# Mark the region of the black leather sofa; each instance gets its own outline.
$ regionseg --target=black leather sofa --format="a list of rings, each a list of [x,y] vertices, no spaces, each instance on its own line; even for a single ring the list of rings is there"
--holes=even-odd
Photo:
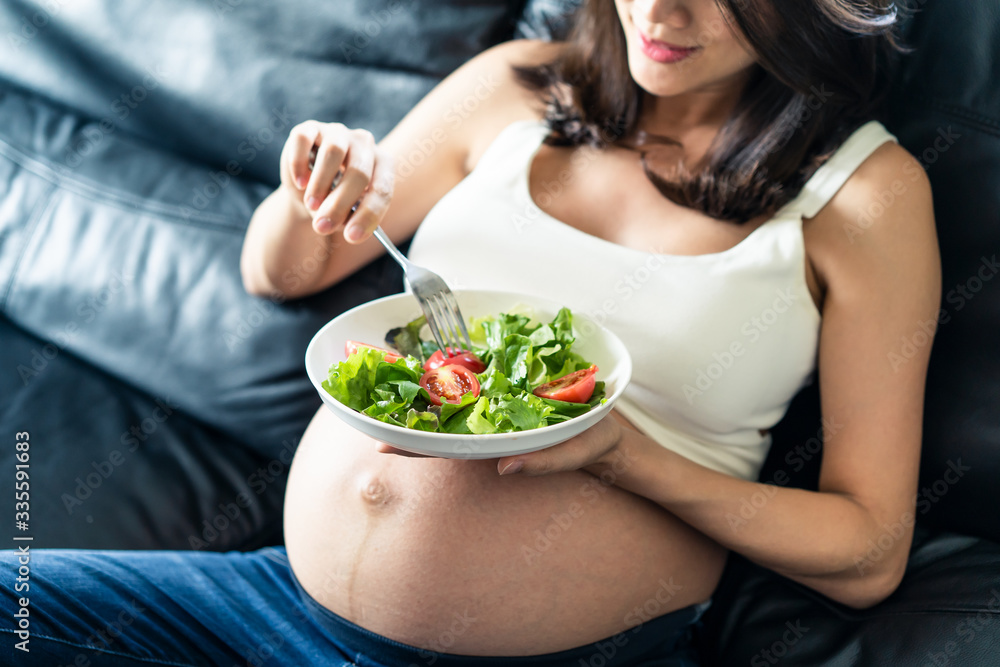
[[[385,0],[329,3],[251,0],[95,0],[85,3],[11,0],[0,4],[0,434],[2,467],[12,471],[15,432],[31,433],[31,528],[35,547],[249,549],[281,542],[281,500],[290,456],[318,401],[304,374],[303,347],[322,323],[348,307],[401,289],[401,274],[387,259],[375,262],[327,293],[296,302],[250,298],[241,288],[237,258],[250,211],[277,183],[277,157],[289,127],[306,118],[335,119],[382,135],[440,78],[486,46],[515,36],[558,37],[574,1]],[[914,0],[917,10],[904,29],[916,52],[901,59],[884,122],[926,168],[933,185],[944,266],[944,298],[928,386],[917,534],[906,578],[894,596],[870,610],[850,610],[733,555],[698,637],[705,665],[1000,665],[1000,523],[995,482],[1000,472],[1000,356],[993,351],[1000,325],[1000,266],[1000,8],[994,0]],[[775,445],[761,479],[814,488],[821,454],[816,386],[803,390],[774,434]],[[13,474],[0,475],[0,497],[13,497]],[[899,346],[921,345],[921,323],[914,323],[914,335]]]

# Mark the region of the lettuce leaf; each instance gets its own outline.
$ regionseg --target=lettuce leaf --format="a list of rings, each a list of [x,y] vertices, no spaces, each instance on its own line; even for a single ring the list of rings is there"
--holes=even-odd
[[[533,324],[527,315],[516,313],[503,313],[496,317],[473,318],[469,327],[474,351],[488,366],[478,377],[481,388],[478,398],[468,391],[457,404],[430,405],[429,394],[418,383],[423,374],[422,361],[439,348],[434,342],[420,340],[419,331],[426,323],[423,317],[390,331],[385,339],[405,356],[391,364],[384,361],[384,353],[364,346],[345,361],[332,366],[322,386],[338,401],[373,418],[402,427],[433,432],[472,434],[502,433],[535,429],[565,421],[585,413],[606,400],[604,382],[597,382],[589,403],[579,404],[540,398],[531,393],[534,388],[570,373],[589,367],[590,363],[571,349],[574,343],[572,312],[562,307],[550,323]]]
[[[405,426],[411,429],[434,432],[438,431],[439,421],[437,416],[430,412],[424,411],[420,411],[410,408],[406,414],[406,421]]]
[[[328,393],[343,404],[358,411],[362,411],[372,403],[370,396],[375,386],[378,366],[383,363],[384,353],[373,348],[361,347],[345,361],[331,366],[327,379],[321,384]]]

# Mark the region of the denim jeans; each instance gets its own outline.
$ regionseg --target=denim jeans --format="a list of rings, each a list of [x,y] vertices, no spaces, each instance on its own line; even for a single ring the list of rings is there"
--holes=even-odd
[[[304,592],[292,574],[283,548],[267,548],[252,552],[227,552],[44,550],[31,551],[27,577],[10,550],[5,553],[0,578],[2,617],[0,624],[0,665],[51,667],[149,667],[153,665],[247,667],[291,666],[426,667],[525,665],[535,666],[606,667],[632,665],[647,667],[689,667],[696,664],[690,643],[691,629],[708,605],[695,605],[656,618],[611,638],[565,651],[525,657],[476,657],[434,652],[403,644],[369,631],[325,609]],[[18,648],[19,598],[27,598],[28,653]]]

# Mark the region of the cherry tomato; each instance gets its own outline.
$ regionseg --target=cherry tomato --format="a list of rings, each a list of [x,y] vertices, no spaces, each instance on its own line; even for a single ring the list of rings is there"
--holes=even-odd
[[[467,368],[456,364],[447,364],[426,372],[420,378],[419,383],[428,393],[433,404],[440,405],[445,402],[458,404],[464,394],[471,391],[476,398],[480,394],[480,384],[474,373]]]
[[[385,357],[384,360],[388,363],[393,363],[402,357],[398,353],[376,346],[351,340],[345,342],[345,353],[348,357],[352,354],[358,351],[359,348],[371,348],[385,353]]]
[[[486,370],[486,364],[470,351],[449,347],[447,357],[440,349],[434,352],[424,364],[423,367],[426,372],[447,364],[459,365],[469,369],[474,373],[481,373]]]
[[[598,369],[594,364],[588,368],[571,373],[558,379],[535,388],[532,393],[537,396],[566,402],[583,403],[589,401],[594,392],[596,381],[594,376]]]

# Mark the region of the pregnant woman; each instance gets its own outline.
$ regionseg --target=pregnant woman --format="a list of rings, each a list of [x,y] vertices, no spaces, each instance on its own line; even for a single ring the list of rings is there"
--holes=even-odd
[[[440,273],[452,286],[538,293],[605,322],[626,342],[636,364],[633,382],[611,416],[571,441],[528,455],[475,461],[406,456],[351,429],[324,408],[316,412],[292,464],[285,508],[285,548],[247,554],[38,552],[32,567],[36,640],[28,657],[68,665],[77,653],[103,648],[100,664],[463,665],[691,665],[690,630],[709,604],[730,550],[853,608],[869,607],[892,593],[902,578],[911,539],[929,345],[897,364],[899,340],[936,315],[940,297],[939,258],[929,185],[920,166],[871,115],[886,85],[884,65],[893,49],[894,10],[887,3],[822,0],[592,0],[582,8],[567,43],[509,42],[481,54],[445,79],[376,146],[370,133],[333,123],[305,122],[293,129],[282,154],[282,185],[254,212],[240,267],[248,291],[292,298],[328,289],[384,251],[371,234],[379,223],[397,243],[412,237],[410,258]],[[771,442],[770,433],[801,386],[820,382],[825,442],[818,492],[762,485],[755,481]],[[890,527],[893,543],[876,562],[867,553]],[[320,261],[313,274],[294,271],[308,256]]]

